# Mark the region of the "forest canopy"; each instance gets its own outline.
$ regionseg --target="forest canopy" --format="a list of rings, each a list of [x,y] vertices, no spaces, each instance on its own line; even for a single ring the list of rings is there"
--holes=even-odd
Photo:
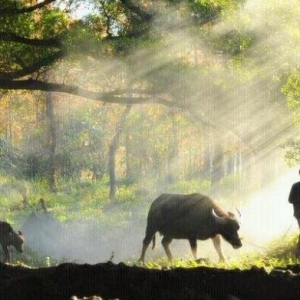
[[[74,0],[17,1],[1,0],[0,21],[2,25],[0,31],[0,107],[0,170],[23,179],[43,178],[54,191],[59,180],[109,180],[110,199],[115,200],[117,188],[124,184],[147,182],[157,179],[161,185],[190,180],[201,181],[206,190],[216,194],[222,184],[241,194],[250,177],[249,188],[268,181],[280,171],[281,162],[278,158],[284,156],[291,165],[299,165],[300,155],[297,127],[299,123],[299,35],[300,5],[296,0],[286,3],[276,0],[262,2],[230,0],[163,0],[159,1],[111,0],[86,1]]]

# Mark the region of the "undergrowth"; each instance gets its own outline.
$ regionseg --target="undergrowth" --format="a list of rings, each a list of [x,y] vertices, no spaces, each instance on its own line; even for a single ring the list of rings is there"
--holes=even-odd
[[[234,269],[246,270],[253,268],[263,268],[269,272],[273,269],[278,268],[285,268],[291,265],[300,264],[300,258],[295,258],[294,252],[298,239],[298,234],[291,234],[283,240],[276,239],[266,246],[264,252],[253,252],[242,255],[237,258],[231,259],[225,262],[215,262],[204,259],[197,261],[186,259],[174,259],[170,264],[166,258],[159,258],[151,261],[147,261],[141,266],[151,269],[161,269],[184,268],[207,267],[213,268]]]
[[[104,231],[116,228],[126,228],[132,219],[145,222],[150,204],[154,197],[154,189],[141,190],[137,185],[123,186],[118,187],[117,199],[116,203],[110,203],[108,195],[108,179],[104,178],[96,182],[73,182],[61,181],[58,186],[58,192],[52,193],[44,180],[37,180],[30,182],[19,182],[11,178],[0,177],[0,219],[9,221],[14,228],[18,230],[34,209],[40,210],[39,198],[44,198],[51,214],[61,222],[66,224],[74,219],[97,220],[97,227]],[[171,264],[164,258],[159,258],[145,263],[144,267],[160,269],[177,267],[190,268],[201,266],[231,269],[249,269],[253,267],[264,268],[268,270],[278,267],[285,267],[292,264],[299,264],[300,260],[294,257],[294,250],[298,238],[298,234],[291,234],[282,239],[277,239],[265,247],[264,252],[253,252],[233,258],[226,262],[194,261],[187,259],[175,259]],[[196,182],[182,182],[169,186],[171,190],[186,193],[196,189]],[[28,253],[25,259],[23,254],[20,258],[23,262],[37,266],[42,266],[46,264],[45,257],[39,257],[32,253]],[[26,208],[23,207],[23,198],[24,190],[27,190],[27,199],[30,205]],[[202,189],[207,188],[207,181],[202,181]],[[129,265],[135,265],[137,260],[125,262]],[[51,264],[62,263],[50,258]]]

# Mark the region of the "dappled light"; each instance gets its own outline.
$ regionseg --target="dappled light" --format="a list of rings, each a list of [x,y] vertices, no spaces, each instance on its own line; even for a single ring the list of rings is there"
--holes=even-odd
[[[114,0],[92,1],[75,0],[16,1],[2,0],[0,10],[0,160],[0,218],[9,230],[1,234],[0,241],[4,250],[3,260],[20,265],[20,275],[5,290],[7,277],[0,279],[0,298],[6,299],[17,279],[22,278],[19,297],[27,287],[45,292],[47,299],[59,295],[79,297],[87,293],[90,297],[101,289],[104,299],[141,299],[141,289],[152,299],[152,284],[164,276],[169,288],[155,291],[155,299],[172,299],[172,277],[184,272],[178,295],[200,295],[197,299],[278,299],[271,296],[277,279],[276,292],[281,295],[289,288],[296,292],[290,299],[298,299],[300,295],[298,256],[300,252],[299,228],[288,196],[293,183],[299,181],[300,153],[299,125],[300,121],[300,2],[295,0],[240,1],[232,0],[190,1]],[[52,280],[52,274],[69,274],[61,284],[67,286],[63,294],[60,290],[60,284]],[[203,280],[193,289],[194,278],[210,273],[208,288]],[[81,272],[101,276],[90,283]],[[35,267],[39,275],[28,275],[26,267]],[[228,278],[239,278],[243,279],[234,285],[228,284]],[[0,272],[11,272],[10,266],[0,265]],[[42,289],[50,282],[55,286],[50,292]],[[244,292],[248,274],[254,277]],[[213,289],[215,274],[221,283]],[[16,247],[9,252],[9,246]]]
[[[299,181],[298,169],[293,169],[284,173],[266,187],[258,192],[254,192],[249,198],[248,203],[241,207],[242,215],[241,223],[245,245],[245,247],[248,242],[250,247],[253,242],[253,246],[257,245],[262,247],[271,242],[273,239],[281,237],[283,240],[288,235],[298,230],[298,226],[297,222],[293,217],[293,209],[291,204],[287,201],[292,183]]]

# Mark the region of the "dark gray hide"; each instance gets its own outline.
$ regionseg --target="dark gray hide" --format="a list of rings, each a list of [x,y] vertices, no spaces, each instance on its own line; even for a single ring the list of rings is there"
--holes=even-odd
[[[239,248],[243,245],[238,235],[239,225],[232,213],[226,213],[212,200],[207,196],[199,194],[182,195],[178,194],[161,194],[152,204],[148,213],[146,233],[143,243],[143,247],[140,259],[141,263],[144,261],[147,248],[152,240],[154,249],[155,243],[155,233],[158,232],[163,235],[162,244],[169,260],[172,260],[172,255],[169,248],[172,239],[188,239],[191,247],[194,258],[196,259],[197,245],[197,240],[205,240],[211,238],[221,260],[224,260],[220,243],[220,235],[235,248]]]
[[[43,212],[39,212],[33,211],[29,216],[22,226],[21,230],[26,237],[26,244],[29,249],[35,252],[37,252],[41,255],[50,256],[55,258],[60,257],[61,249],[60,249],[63,237],[62,236],[62,227],[59,221],[54,218],[51,214]]]
[[[4,253],[4,263],[10,262],[10,257],[9,246],[14,246],[17,251],[21,253],[23,252],[23,245],[24,239],[22,234],[19,230],[18,233],[15,232],[10,224],[6,222],[2,221],[0,221],[0,243],[3,249]]]

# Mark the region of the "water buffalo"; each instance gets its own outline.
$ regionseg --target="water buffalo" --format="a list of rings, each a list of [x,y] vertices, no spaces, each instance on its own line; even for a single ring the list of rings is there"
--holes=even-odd
[[[172,239],[188,239],[190,244],[193,256],[196,260],[197,246],[197,240],[205,240],[211,237],[215,248],[221,260],[224,260],[220,242],[220,235],[236,249],[242,246],[241,240],[238,235],[239,225],[233,213],[225,212],[211,199],[207,196],[199,194],[191,194],[187,195],[175,194],[162,194],[153,202],[148,213],[146,233],[143,243],[142,253],[139,261],[144,262],[146,250],[152,239],[153,243],[152,250],[155,246],[155,233],[158,231],[163,237],[162,244],[169,260],[172,261],[172,255],[169,248]]]
[[[21,232],[19,230],[17,234],[13,229],[12,227],[9,223],[2,221],[0,221],[0,243],[3,249],[4,253],[4,263],[9,263],[10,261],[10,253],[8,247],[10,246],[14,246],[16,250],[20,252],[21,254],[23,251],[23,246],[24,238]]]

